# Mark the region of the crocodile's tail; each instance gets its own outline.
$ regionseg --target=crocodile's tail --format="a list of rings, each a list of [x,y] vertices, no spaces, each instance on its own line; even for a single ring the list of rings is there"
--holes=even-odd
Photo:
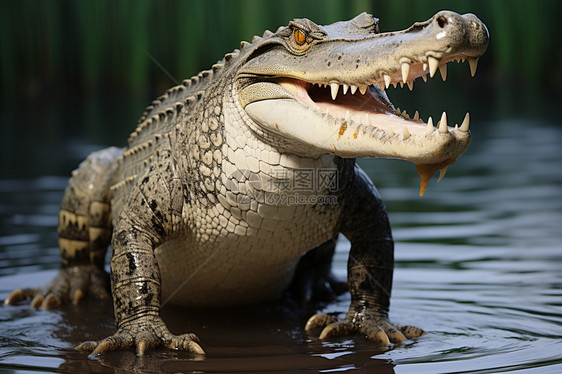
[[[112,147],[91,154],[73,173],[66,190],[61,205],[58,230],[59,238],[59,245],[63,267],[86,264],[95,264],[98,268],[103,269],[106,250],[110,242],[112,229],[111,218],[111,196],[110,187],[112,183],[117,165],[117,159],[122,155],[123,149]]]

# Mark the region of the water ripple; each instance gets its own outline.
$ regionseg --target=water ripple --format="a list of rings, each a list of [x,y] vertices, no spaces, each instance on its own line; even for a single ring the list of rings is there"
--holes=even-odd
[[[84,368],[101,371],[143,367],[148,371],[184,371],[188,368],[210,371],[229,367],[231,371],[284,369],[305,372],[358,370],[403,373],[470,372],[484,373],[535,370],[547,373],[562,372],[562,188],[562,175],[554,172],[562,162],[560,147],[562,131],[559,127],[536,124],[531,128],[525,122],[490,123],[489,129],[452,168],[440,184],[431,183],[424,198],[416,197],[417,182],[413,166],[395,161],[382,160],[361,162],[379,187],[388,208],[396,242],[396,267],[390,317],[398,323],[418,325],[428,331],[428,335],[385,351],[359,337],[321,342],[301,331],[308,314],[285,307],[260,313],[253,308],[235,317],[216,311],[204,312],[203,316],[187,318],[185,309],[169,315],[178,330],[183,329],[187,319],[208,345],[209,357],[199,362],[179,352],[156,352],[142,362],[130,351],[107,355],[99,362],[91,362],[72,350],[73,345],[88,336],[112,332],[111,306],[106,304],[107,313],[89,313],[84,309],[67,309],[64,313],[33,311],[24,307],[0,308],[0,368],[48,371]],[[5,298],[10,290],[17,287],[44,284],[54,275],[58,262],[56,227],[58,206],[67,178],[42,177],[32,180],[0,180],[0,298]],[[334,258],[334,273],[345,278],[349,243],[343,237]],[[348,293],[322,309],[327,313],[345,314],[350,301]]]

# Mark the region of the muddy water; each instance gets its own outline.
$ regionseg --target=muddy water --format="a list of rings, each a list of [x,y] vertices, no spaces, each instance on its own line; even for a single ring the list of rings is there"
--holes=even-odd
[[[208,354],[204,359],[195,359],[186,353],[157,350],[142,358],[136,357],[132,351],[114,352],[92,360],[72,347],[85,339],[97,339],[109,335],[114,329],[110,303],[91,302],[50,312],[31,310],[28,306],[0,307],[0,371],[133,372],[328,372],[345,371],[395,373],[494,372],[562,372],[562,154],[562,127],[547,122],[507,121],[481,124],[474,131],[474,141],[467,154],[459,159],[439,186],[432,180],[424,198],[417,197],[415,166],[398,161],[378,160],[361,161],[363,166],[377,183],[389,210],[394,230],[397,263],[390,318],[400,323],[418,325],[428,331],[427,335],[389,350],[382,350],[360,336],[323,341],[302,332],[306,318],[317,310],[345,313],[350,295],[344,294],[335,303],[315,308],[301,308],[286,300],[271,304],[228,310],[188,310],[166,306],[162,314],[174,333],[190,331],[199,335]],[[0,299],[4,299],[12,288],[45,284],[54,276],[58,261],[55,230],[58,206],[66,181],[65,177],[46,176],[39,172],[32,178],[0,178]],[[335,273],[344,278],[349,244],[341,242],[334,263]],[[52,149],[52,157],[69,154],[69,149]],[[79,142],[69,145],[73,150],[90,148]]]

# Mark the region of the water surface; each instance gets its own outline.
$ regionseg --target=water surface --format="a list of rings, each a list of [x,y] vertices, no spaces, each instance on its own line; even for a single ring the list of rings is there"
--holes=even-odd
[[[347,371],[387,373],[518,372],[562,373],[562,168],[562,127],[546,121],[508,120],[477,124],[473,132],[474,140],[468,152],[451,167],[446,178],[439,184],[432,180],[423,199],[417,196],[417,176],[413,165],[398,161],[364,159],[361,164],[376,182],[389,211],[396,241],[396,267],[390,318],[398,323],[418,325],[428,331],[427,335],[385,351],[360,336],[322,341],[303,332],[304,322],[316,309],[299,307],[286,300],[266,305],[225,310],[190,310],[166,306],[162,312],[172,332],[195,332],[200,336],[207,354],[206,359],[196,359],[183,352],[157,350],[140,359],[131,351],[109,353],[93,361],[72,347],[86,339],[100,339],[115,331],[110,304],[91,301],[77,307],[66,307],[58,311],[36,311],[26,306],[0,307],[0,371],[81,371],[112,372],[116,370],[158,372],[330,372]],[[26,178],[0,178],[0,299],[4,299],[13,288],[42,285],[53,277],[58,266],[56,230],[58,207],[70,167],[94,147],[79,138],[48,150],[44,158],[64,160],[58,170],[34,171]],[[342,240],[334,262],[335,273],[344,279],[349,244]],[[344,294],[334,303],[319,307],[326,312],[346,313],[350,295]],[[16,175],[9,169],[5,175]]]

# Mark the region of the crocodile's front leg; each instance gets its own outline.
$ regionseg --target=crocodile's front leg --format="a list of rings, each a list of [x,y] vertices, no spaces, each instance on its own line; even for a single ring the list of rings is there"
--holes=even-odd
[[[174,226],[180,222],[184,195],[179,180],[165,171],[172,170],[167,152],[161,152],[162,157],[142,176],[133,187],[121,212],[114,225],[114,231],[112,239],[111,278],[114,312],[118,328],[114,335],[99,341],[89,341],[76,346],[77,350],[92,351],[93,356],[111,350],[123,349],[135,346],[138,355],[142,355],[150,349],[160,346],[172,349],[189,351],[196,354],[205,354],[198,342],[198,338],[193,334],[173,335],[166,326],[160,315],[161,299],[161,276],[154,250],[174,233]]]
[[[84,342],[75,348],[79,350],[90,351],[95,355],[111,350],[123,349],[135,346],[138,355],[142,355],[151,348],[162,346],[172,349],[186,350],[198,354],[205,354],[198,344],[198,339],[194,334],[174,335],[168,330],[160,315],[160,296],[161,292],[160,273],[153,248],[159,244],[161,233],[156,232],[153,228],[149,228],[137,214],[132,210],[121,216],[112,241],[111,280],[114,306],[114,312],[118,327],[117,332],[104,340]]]
[[[393,251],[394,247],[386,210],[375,187],[360,168],[356,167],[351,189],[346,196],[342,231],[352,244],[348,261],[348,283],[351,295],[351,305],[345,318],[340,319],[324,314],[317,314],[310,318],[305,329],[309,331],[322,326],[321,339],[359,332],[364,334],[370,339],[388,345],[391,341],[397,343],[423,335],[424,331],[418,328],[409,326],[402,327],[392,324],[388,318],[394,263]]]

